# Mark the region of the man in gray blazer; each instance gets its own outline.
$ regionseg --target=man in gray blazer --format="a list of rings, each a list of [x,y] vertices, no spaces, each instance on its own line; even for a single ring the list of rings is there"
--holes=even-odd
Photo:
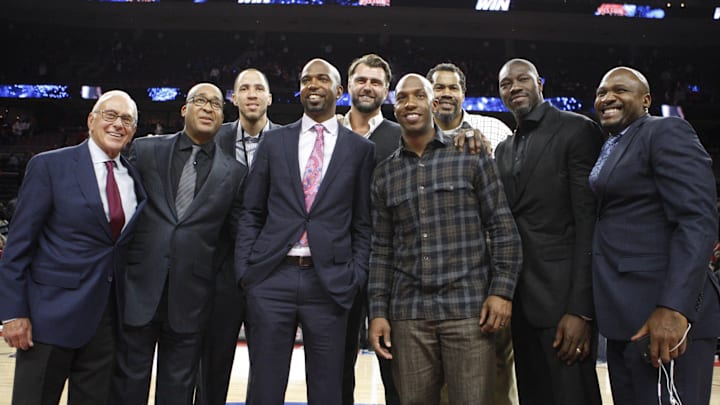
[[[197,366],[201,350],[202,332],[209,318],[211,298],[219,265],[218,254],[223,226],[227,224],[233,229],[241,204],[241,187],[246,169],[234,159],[217,150],[214,137],[223,121],[223,94],[216,86],[202,82],[191,89],[181,111],[185,124],[184,129],[176,134],[143,138],[133,142],[130,159],[138,169],[148,194],[147,208],[138,220],[135,236],[128,249],[125,289],[124,323],[120,334],[113,400],[118,404],[139,404],[147,401],[154,351],[157,343],[158,353],[156,404],[184,405],[192,403]]]

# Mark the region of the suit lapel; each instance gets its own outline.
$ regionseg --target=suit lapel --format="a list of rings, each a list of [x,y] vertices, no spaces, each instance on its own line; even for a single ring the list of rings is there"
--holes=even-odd
[[[157,173],[161,178],[161,182],[164,187],[164,194],[167,205],[167,209],[172,215],[176,217],[175,206],[175,197],[171,183],[172,181],[171,172],[172,154],[176,143],[181,133],[181,132],[169,138],[155,144],[155,153],[157,169]]]
[[[223,145],[223,149],[227,150],[229,154],[231,151],[234,157],[235,149],[236,151],[237,135],[239,123],[239,120],[233,122],[230,128],[230,134],[223,139],[226,145]]]
[[[128,236],[127,229],[131,229],[139,214],[145,205],[147,200],[147,196],[142,184],[142,182],[138,172],[125,158],[121,156],[121,160],[127,169],[129,174],[133,180],[137,206],[131,217],[126,214],[126,225],[123,230],[118,239],[118,243]]]
[[[301,120],[300,120],[285,127],[287,133],[282,135],[283,148],[285,152],[285,161],[287,165],[288,174],[291,181],[290,182],[293,192],[301,206],[305,207],[304,193],[302,183],[302,178],[299,167],[298,158],[299,139],[301,128]]]
[[[192,201],[185,214],[182,220],[178,220],[181,222],[190,217],[197,209],[205,204],[211,194],[223,188],[221,185],[224,181],[226,177],[230,172],[229,161],[230,158],[225,156],[220,150],[216,149],[214,155],[211,168],[206,179]]]
[[[98,183],[87,142],[86,141],[76,147],[76,153],[74,162],[76,166],[74,170],[82,196],[87,202],[96,219],[109,238],[112,239],[110,226],[105,213],[100,194]]]
[[[648,118],[648,116],[646,116],[637,120],[628,128],[626,133],[618,142],[611,154],[608,157],[602,167],[598,176],[596,184],[599,194],[598,198],[599,200],[598,207],[602,207],[602,200],[604,196],[605,187],[613,171],[636,137],[642,126]]]
[[[537,129],[533,131],[531,137],[525,141],[531,144],[526,146],[526,155],[519,176],[517,176],[514,190],[516,198],[520,197],[524,191],[539,161],[543,158],[547,158],[552,154],[546,154],[545,150],[552,139],[559,131],[562,126],[562,121],[552,116],[558,112],[553,108],[548,108],[545,119],[543,118]],[[548,127],[543,127],[543,123],[550,123]]]
[[[502,149],[499,150],[500,154],[496,156],[496,164],[498,165],[508,202],[511,207],[514,207],[517,196],[516,191],[516,178],[512,175],[513,155],[513,149],[514,135],[510,135],[504,143]]]
[[[321,184],[313,204],[312,208],[316,206],[318,201],[321,200],[335,177],[343,165],[349,158],[349,148],[343,146],[349,141],[348,136],[358,136],[348,130],[343,126],[339,126],[338,131],[338,137],[333,152],[331,156],[330,163],[325,174],[322,178]]]

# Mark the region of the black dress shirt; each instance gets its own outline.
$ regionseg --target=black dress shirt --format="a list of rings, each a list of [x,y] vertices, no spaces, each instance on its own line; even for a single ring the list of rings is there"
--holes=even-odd
[[[520,173],[526,157],[526,152],[531,145],[532,140],[531,135],[538,127],[544,117],[550,106],[549,102],[546,101],[538,105],[523,118],[516,129],[513,144],[513,175],[517,177]]]
[[[171,182],[173,195],[177,194],[177,190],[181,174],[184,166],[191,154],[193,142],[183,131],[176,144],[173,153],[171,171]],[[209,174],[214,156],[215,150],[215,141],[210,141],[198,146],[202,149],[196,154],[196,166],[197,174],[195,192],[196,195],[206,180]]]

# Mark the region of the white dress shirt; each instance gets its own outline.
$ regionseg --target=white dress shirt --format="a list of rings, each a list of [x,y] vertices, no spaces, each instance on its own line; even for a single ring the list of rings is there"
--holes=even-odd
[[[300,175],[303,176],[308,160],[312,152],[317,135],[313,127],[318,123],[308,116],[304,114],[302,118],[298,149],[298,160],[300,171]],[[322,178],[324,178],[328,167],[337,141],[339,126],[338,119],[333,115],[331,119],[320,123],[325,129],[323,137],[324,142],[322,170]],[[311,256],[310,247],[301,247],[296,243],[294,247],[288,252],[288,256]]]
[[[94,142],[92,138],[89,137],[88,144],[101,199],[107,220],[110,221],[110,214],[106,192],[107,176],[107,170],[105,162],[109,160],[115,160],[114,176],[117,184],[122,202],[122,206],[125,218],[124,228],[136,210],[137,200],[134,188],[134,180],[130,175],[127,168],[121,163],[120,154],[114,159],[110,159],[104,151]]]
[[[365,134],[359,134],[367,139],[371,136],[375,129],[384,121],[384,117],[379,109],[377,114],[370,118],[368,122],[369,128],[368,132]],[[350,120],[350,115],[351,111],[348,111],[343,118],[343,126],[353,131]]]

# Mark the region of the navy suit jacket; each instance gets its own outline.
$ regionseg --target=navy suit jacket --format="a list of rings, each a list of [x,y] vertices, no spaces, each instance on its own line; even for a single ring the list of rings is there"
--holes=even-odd
[[[175,144],[182,132],[171,135],[155,136],[136,139],[132,146],[130,159],[136,166],[148,194],[148,204],[138,221],[136,231],[128,250],[126,278],[124,322],[132,326],[144,326],[152,320],[158,307],[166,282],[168,283],[168,301],[167,317],[174,331],[180,333],[196,333],[205,325],[211,308],[210,298],[215,286],[215,278],[220,266],[217,247],[221,244],[221,231],[226,222],[236,224],[241,206],[241,191],[246,168],[216,148],[207,179],[197,192],[184,217],[178,220],[175,208],[173,188],[170,183],[172,158]]]
[[[700,143],[694,130],[686,121],[675,118],[661,118],[645,116],[632,123],[600,171],[596,184],[598,196],[598,216],[593,243],[593,286],[597,316],[601,333],[610,339],[627,340],[640,328],[656,307],[663,306],[683,313],[693,325],[690,335],[698,338],[720,336],[720,316],[716,280],[707,270],[713,243],[717,236],[716,188],[710,158]]]
[[[107,305],[112,280],[121,280],[126,246],[139,213],[145,204],[146,196],[136,171],[125,159],[120,157],[134,181],[137,204],[135,214],[126,213],[127,224],[117,241],[113,240],[102,203],[87,141],[78,145],[39,154],[29,162],[10,229],[8,244],[0,264],[0,319],[27,317],[31,319],[33,340],[47,344],[76,349],[86,344],[95,333]]]
[[[237,278],[243,289],[249,289],[266,278],[284,259],[288,252],[306,229],[315,269],[332,299],[343,308],[350,308],[356,292],[367,280],[371,227],[369,190],[374,162],[374,144],[340,125],[337,142],[329,165],[311,210],[306,211],[298,161],[298,146],[301,120],[283,127],[266,133],[256,153],[252,169],[248,178],[243,200],[244,209],[240,219],[235,253]]]

